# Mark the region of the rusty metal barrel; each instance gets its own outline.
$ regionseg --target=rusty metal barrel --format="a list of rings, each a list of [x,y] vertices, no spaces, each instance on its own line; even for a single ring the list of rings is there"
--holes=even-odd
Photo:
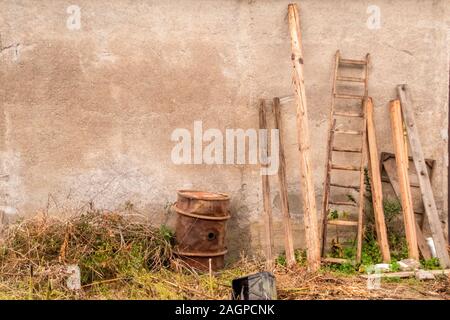
[[[227,252],[225,244],[226,223],[230,216],[229,206],[230,198],[227,194],[188,190],[179,190],[177,201],[173,208],[178,214],[176,225],[175,237],[177,242],[176,253],[190,266],[202,270],[208,270],[211,261],[211,270],[217,270],[223,268],[224,264],[224,257]]]

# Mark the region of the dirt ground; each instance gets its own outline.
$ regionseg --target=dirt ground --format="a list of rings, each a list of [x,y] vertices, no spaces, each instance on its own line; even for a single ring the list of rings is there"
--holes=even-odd
[[[258,272],[264,271],[264,259],[260,257],[250,258],[242,254],[239,260],[217,272],[202,273],[192,269],[172,251],[172,235],[167,229],[150,227],[145,221],[129,220],[126,215],[93,211],[64,221],[45,216],[23,221],[4,230],[0,243],[0,299],[139,299],[230,299],[232,292],[231,284],[233,279]],[[283,259],[278,259],[273,273],[276,280],[278,299],[289,300],[300,299],[450,299],[450,277],[441,275],[432,280],[418,280],[414,278],[383,278],[377,289],[369,289],[368,280],[362,277],[365,269],[325,264],[317,273],[309,273],[306,269],[306,257],[300,254],[296,265],[290,269],[284,267]],[[70,276],[66,268],[76,264],[80,271],[79,281],[81,289],[69,291],[67,281]]]
[[[162,270],[158,272],[141,272],[125,277],[101,281],[85,286],[81,290],[74,292],[60,289],[52,290],[45,286],[37,287],[30,286],[30,280],[18,279],[3,276],[0,282],[0,299],[131,299],[203,299],[231,299],[231,279],[259,270],[259,266],[244,264],[239,267],[228,268],[219,273],[212,275]],[[309,274],[301,267],[292,270],[288,270],[279,266],[274,273],[276,277],[278,300],[327,300],[378,299],[450,300],[450,280],[448,276],[440,276],[433,280],[426,280],[420,281],[413,278],[399,279],[401,278],[382,279],[380,288],[369,290],[367,286],[367,280],[358,275],[346,275],[326,270],[313,274]]]
[[[410,299],[421,300],[423,299],[450,300],[450,280],[448,276],[442,276],[438,277],[434,280],[425,280],[421,281],[414,278],[382,278],[379,289],[368,289],[368,285],[367,280],[358,275],[346,276],[330,272],[307,276],[308,277],[301,279],[288,272],[283,274],[277,274],[277,280],[279,284],[279,299]]]

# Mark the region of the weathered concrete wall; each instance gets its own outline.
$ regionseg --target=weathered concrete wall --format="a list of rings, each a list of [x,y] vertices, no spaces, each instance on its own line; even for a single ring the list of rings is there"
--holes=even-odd
[[[192,129],[194,120],[203,120],[203,128],[257,128],[257,98],[292,94],[289,36],[287,26],[287,1],[92,1],[4,1],[0,2],[0,31],[2,42],[0,80],[2,95],[0,118],[1,204],[7,213],[28,214],[47,207],[56,212],[80,207],[91,199],[98,207],[117,208],[129,201],[140,211],[153,217],[154,221],[173,223],[174,215],[167,210],[168,204],[176,200],[176,189],[189,188],[227,192],[232,196],[233,218],[230,223],[229,249],[235,255],[242,249],[261,246],[262,218],[259,167],[255,165],[174,165],[170,157],[174,144],[169,138],[176,127]],[[447,107],[449,58],[448,37],[450,1],[397,1],[305,0],[300,3],[305,61],[305,78],[308,101],[316,193],[319,207],[321,199],[334,53],[339,48],[345,57],[360,59],[369,51],[372,57],[369,91],[375,102],[376,122],[380,150],[393,152],[388,113],[388,101],[396,97],[395,85],[408,82],[417,101],[416,115],[425,155],[438,161],[433,184],[438,207],[444,218],[447,212]],[[303,239],[296,145],[295,106],[291,104],[283,107],[290,198],[297,245],[301,247]],[[81,30],[71,30],[66,27],[67,7],[73,3],[81,8]],[[277,187],[275,176],[273,180],[277,249],[283,246]],[[367,24],[369,5],[377,5],[381,11],[381,28],[371,30]]]

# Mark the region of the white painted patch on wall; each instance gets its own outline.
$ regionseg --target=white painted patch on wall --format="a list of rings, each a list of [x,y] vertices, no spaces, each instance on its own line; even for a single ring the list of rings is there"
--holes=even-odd
[[[448,132],[446,128],[442,128],[440,133],[441,135],[441,137],[444,141],[448,141]]]
[[[193,184],[191,183],[186,183],[182,185],[182,189],[185,190],[191,190],[193,188]]]
[[[26,197],[24,192],[20,174],[21,158],[20,154],[12,151],[8,151],[4,152],[0,152],[0,172],[3,176],[0,180],[0,209],[8,215],[13,216],[18,214],[18,207],[22,204],[26,203]]]
[[[14,41],[12,44],[1,47],[1,53],[4,54],[8,54],[10,57],[12,62],[17,63],[21,60],[22,54],[27,51],[35,49],[35,45],[25,45],[19,41]]]
[[[100,52],[102,53],[97,53],[97,57],[100,62],[106,62],[115,63],[117,59],[117,57],[113,54],[109,52]]]
[[[228,68],[222,68],[222,72],[223,76],[224,76],[229,79],[236,79],[235,73],[234,73]]]
[[[7,215],[14,215],[18,213],[17,209],[13,207],[7,206],[0,206],[0,211],[4,212]]]

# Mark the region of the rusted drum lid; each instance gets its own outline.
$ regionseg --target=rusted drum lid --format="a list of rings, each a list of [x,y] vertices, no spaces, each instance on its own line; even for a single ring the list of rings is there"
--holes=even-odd
[[[178,190],[178,199],[173,207],[177,213],[194,218],[220,221],[221,220],[226,220],[230,218],[229,206],[230,198],[227,194],[193,190]]]
[[[188,190],[180,190],[176,193],[180,196],[191,199],[203,200],[212,201],[223,201],[228,200],[230,199],[229,195],[222,193],[215,193],[202,191]]]

